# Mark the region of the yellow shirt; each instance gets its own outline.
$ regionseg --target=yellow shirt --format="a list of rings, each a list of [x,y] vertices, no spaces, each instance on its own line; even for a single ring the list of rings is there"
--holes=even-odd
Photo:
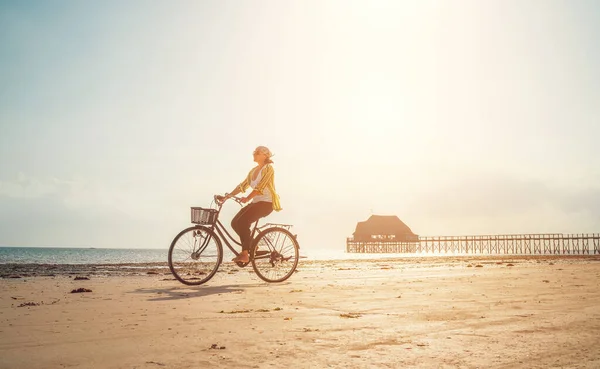
[[[274,182],[274,170],[271,164],[266,164],[262,169],[262,177],[259,183],[254,189],[262,195],[265,188],[269,190],[272,196],[272,200],[273,210],[278,211],[282,210],[280,203],[278,194],[276,192]],[[245,192],[249,187],[251,182],[252,176],[257,167],[252,169],[251,169],[244,181],[239,184],[239,188],[241,192]]]

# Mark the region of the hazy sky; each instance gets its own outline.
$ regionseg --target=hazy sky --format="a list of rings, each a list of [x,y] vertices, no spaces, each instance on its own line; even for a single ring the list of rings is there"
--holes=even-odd
[[[293,223],[305,254],[320,250],[342,250],[356,223],[373,214],[397,214],[417,235],[444,235],[553,232],[574,233],[600,232],[600,9],[597,1],[506,0],[490,1],[280,1],[0,1],[0,246],[70,246],[167,248],[177,232],[189,224],[189,206],[209,206],[213,194],[231,190],[253,165],[252,152],[256,145],[267,145],[275,154],[276,183],[284,210],[269,217],[269,221]],[[222,214],[227,224],[238,208],[232,202]]]

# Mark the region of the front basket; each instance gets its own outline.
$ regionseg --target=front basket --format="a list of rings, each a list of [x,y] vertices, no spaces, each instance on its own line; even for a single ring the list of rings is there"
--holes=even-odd
[[[191,207],[191,223],[197,224],[210,225],[214,224],[216,221],[218,211],[215,209],[209,209],[198,207]]]

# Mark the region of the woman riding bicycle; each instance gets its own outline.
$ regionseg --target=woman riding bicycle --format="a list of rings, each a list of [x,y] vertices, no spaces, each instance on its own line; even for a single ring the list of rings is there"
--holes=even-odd
[[[235,258],[231,261],[245,263],[249,262],[249,252],[251,241],[251,232],[250,228],[253,223],[259,219],[268,216],[273,210],[278,211],[282,209],[280,205],[279,198],[276,192],[274,182],[274,171],[271,158],[273,153],[265,146],[258,146],[253,153],[254,160],[258,165],[251,169],[245,179],[228,194],[219,198],[224,201],[240,193],[244,193],[250,186],[253,190],[247,197],[242,198],[241,203],[252,202],[240,210],[231,221],[231,225],[234,231],[238,234],[242,247],[242,252]]]

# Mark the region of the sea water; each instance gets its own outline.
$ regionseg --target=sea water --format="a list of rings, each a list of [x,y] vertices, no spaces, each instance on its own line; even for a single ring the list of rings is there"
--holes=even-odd
[[[164,249],[120,249],[98,248],[78,248],[56,247],[0,247],[0,264],[16,263],[22,264],[115,264],[136,263],[167,262],[168,254],[168,250]]]

